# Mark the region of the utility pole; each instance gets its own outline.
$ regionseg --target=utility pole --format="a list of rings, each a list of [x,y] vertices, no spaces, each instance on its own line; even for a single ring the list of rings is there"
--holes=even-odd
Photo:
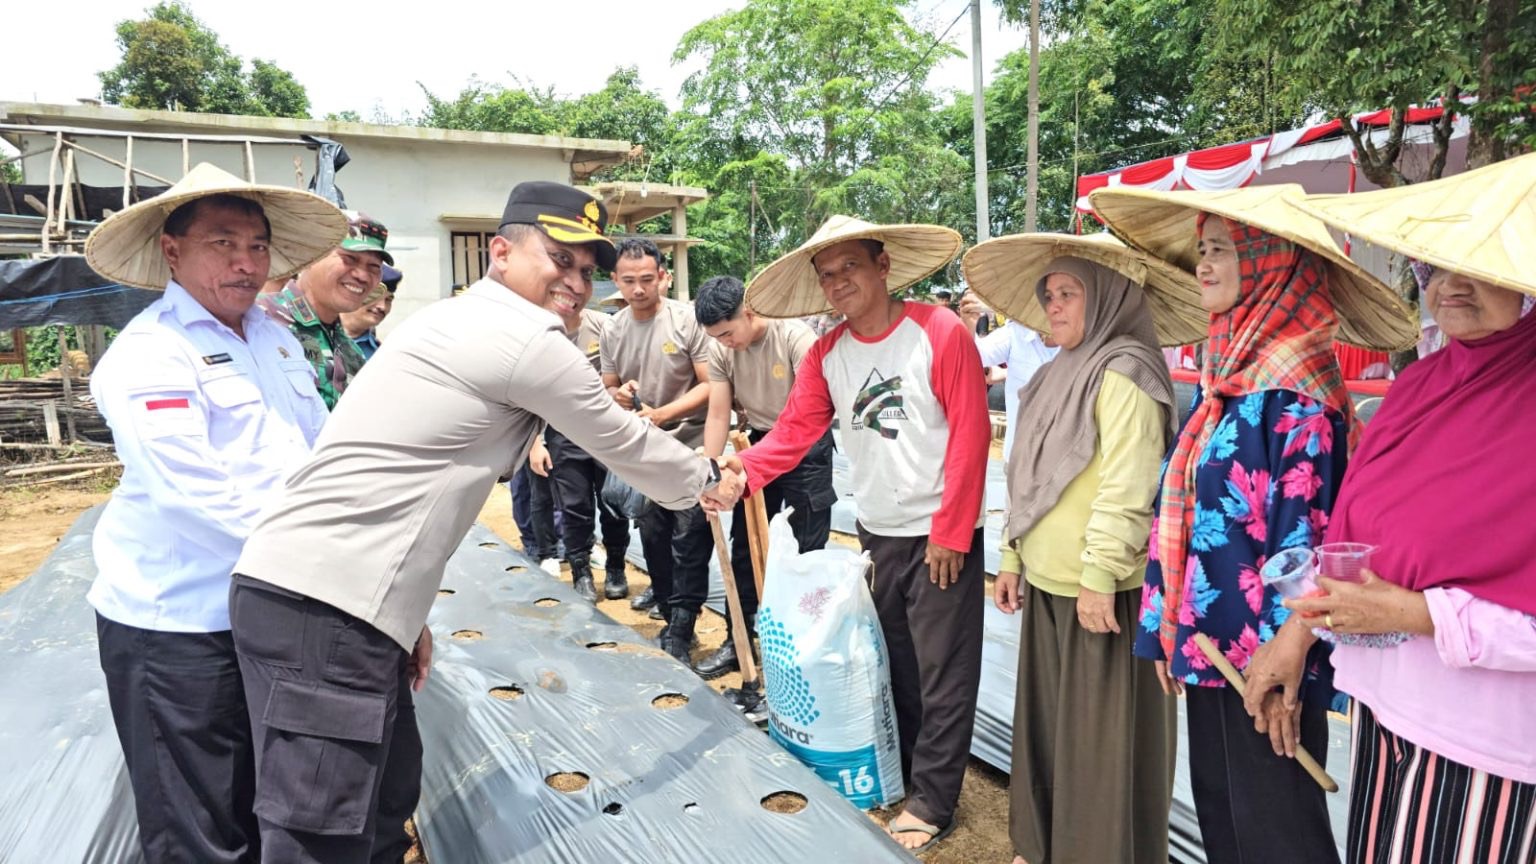
[[[1040,0],[1029,0],[1029,119],[1026,157],[1025,198],[1025,231],[1035,231],[1035,217],[1038,213],[1038,199],[1040,195]]]
[[[1025,232],[1035,232],[1037,227],[1038,170],[1039,166],[1038,147],[1039,138],[1038,131],[1039,97],[1038,81],[1040,28],[1040,0],[1030,0],[1030,56],[1027,99],[1028,107],[1027,130],[1027,157]]]
[[[981,0],[972,0],[971,7],[973,77],[973,124],[976,212],[976,243],[986,241],[990,236],[990,225],[984,97],[983,68],[981,45]]]

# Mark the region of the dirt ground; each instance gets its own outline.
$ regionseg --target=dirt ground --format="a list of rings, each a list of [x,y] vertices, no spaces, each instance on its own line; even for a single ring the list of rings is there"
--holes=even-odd
[[[1007,775],[972,757],[967,768],[957,814],[958,825],[953,833],[920,859],[930,864],[1008,864],[1014,859],[1007,829],[1008,808]],[[480,520],[513,546],[521,548],[518,531],[511,517],[510,497],[504,488],[497,488],[480,513]],[[630,609],[628,600],[609,601],[599,597],[598,606],[604,613],[649,638],[659,635],[661,622],[649,619],[646,613]],[[706,609],[696,627],[700,645],[694,653],[695,661],[704,658],[723,642],[729,625],[725,618]],[[650,583],[645,573],[631,565],[627,569],[632,595],[643,591]],[[741,674],[732,673],[707,683],[718,691],[741,686]],[[833,532],[832,541],[858,548],[856,538]],[[897,812],[875,811],[869,815],[882,825]],[[1000,449],[1000,442],[994,442],[994,451]]]
[[[0,594],[21,581],[40,565],[76,518],[87,509],[108,499],[111,482],[98,479],[73,484],[25,489],[0,490]],[[954,832],[921,859],[929,864],[967,864],[991,862],[1006,864],[1013,859],[1007,832],[1007,776],[974,758],[967,769]],[[511,517],[509,495],[500,486],[488,500],[479,518],[502,538],[519,547],[518,533]],[[651,639],[659,633],[661,624],[630,608],[627,601],[599,600],[599,608],[611,617]],[[699,646],[694,659],[702,658],[722,644],[729,626],[723,617],[706,610],[698,626]],[[631,565],[629,575],[632,594],[642,591],[650,584],[645,574]],[[717,691],[742,686],[739,672],[709,682]],[[895,813],[878,811],[869,815],[882,824]],[[833,541],[857,546],[851,536],[834,534]]]
[[[74,484],[0,490],[0,594],[30,575],[44,560],[77,517],[89,508],[107,500],[111,487],[96,478]]]

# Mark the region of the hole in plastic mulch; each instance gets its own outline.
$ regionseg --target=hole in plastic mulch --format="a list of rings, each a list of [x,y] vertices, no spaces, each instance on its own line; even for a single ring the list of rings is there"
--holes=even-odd
[[[466,629],[455,631],[451,634],[452,638],[462,641],[475,641],[484,637],[482,631]]]
[[[521,688],[515,685],[509,684],[492,688],[488,691],[490,695],[499,700],[506,701],[514,701],[522,697],[524,692]]]
[[[438,591],[438,596],[452,596],[457,592],[453,589],[443,588]]]
[[[587,642],[585,648],[596,651],[609,652],[614,652],[618,650],[618,643],[610,641]]]
[[[779,791],[764,797],[760,802],[762,807],[771,812],[785,814],[794,814],[803,811],[808,803],[808,799],[801,794],[789,791]]]
[[[683,707],[688,704],[689,698],[683,694],[675,693],[665,693],[652,700],[651,705],[656,708],[662,710],[671,710]]]
[[[525,566],[519,565],[510,565],[505,568],[505,572],[516,574],[525,573],[529,569]]]
[[[604,813],[611,816],[617,816],[623,814],[623,806],[617,802],[613,802],[603,808]]]
[[[587,774],[580,772],[559,772],[546,777],[545,782],[551,788],[564,793],[573,793],[581,791],[588,786],[590,779]]]
[[[684,813],[691,815],[696,815],[699,813],[700,809],[699,805],[695,802],[691,802],[684,805],[683,808]]]
[[[502,544],[493,542],[483,542],[478,544],[480,548],[493,549],[501,548]]]
[[[560,605],[561,601],[557,599],[545,597],[547,598],[541,598],[535,601],[534,605],[540,607],[548,608]]]

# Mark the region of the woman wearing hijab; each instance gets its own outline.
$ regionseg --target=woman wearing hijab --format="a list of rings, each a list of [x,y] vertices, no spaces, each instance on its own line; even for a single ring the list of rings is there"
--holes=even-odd
[[[1193,637],[1202,633],[1240,670],[1290,614],[1258,575],[1265,561],[1279,551],[1319,543],[1340,484],[1354,427],[1351,403],[1332,349],[1339,329],[1367,346],[1394,347],[1410,343],[1416,335],[1406,312],[1387,288],[1340,254],[1321,224],[1293,209],[1300,188],[1280,186],[1207,193],[1116,192],[1094,195],[1093,206],[1118,234],[1150,253],[1194,270],[1209,321],[1198,401],[1170,453],[1162,481],[1134,653],[1155,661],[1169,692],[1185,692],[1193,794],[1206,856],[1210,862],[1337,862],[1324,793],[1293,758],[1298,741],[1319,758],[1326,757],[1330,672],[1323,644],[1314,648],[1294,708],[1277,692],[1264,702],[1265,736]]]
[[[1168,819],[1174,763],[1174,700],[1161,689],[1153,665],[1133,658],[1131,650],[1161,458],[1177,426],[1172,386],[1142,282],[1144,257],[1105,236],[1095,239],[1020,234],[977,247],[966,259],[967,281],[996,307],[1030,327],[1045,323],[1061,351],[1020,391],[1016,435],[1007,463],[1009,512],[994,599],[1000,611],[1022,614],[1010,795],[1010,834],[1019,864],[1023,862],[1114,862],[1164,864],[1168,859]],[[1034,276],[1032,297],[1024,292],[1020,276]]]
[[[1536,860],[1536,547],[1529,513],[1536,496],[1536,463],[1528,458],[1536,418],[1536,277],[1525,262],[1536,233],[1536,156],[1527,156],[1432,183],[1352,196],[1318,196],[1304,205],[1323,220],[1432,267],[1424,302],[1448,341],[1444,348],[1409,366],[1394,383],[1353,459],[1325,539],[1375,545],[1363,583],[1317,580],[1327,596],[1286,603],[1299,614],[1283,627],[1262,685],[1293,686],[1295,657],[1315,639],[1310,628],[1322,624],[1342,636],[1333,656],[1339,687],[1355,697],[1353,767],[1347,851],[1350,862],[1525,864]]]

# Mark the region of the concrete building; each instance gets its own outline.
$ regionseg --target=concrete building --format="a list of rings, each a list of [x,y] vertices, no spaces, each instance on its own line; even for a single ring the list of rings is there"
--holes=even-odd
[[[498,223],[508,190],[522,180],[547,180],[581,184],[597,170],[623,161],[632,152],[629,142],[515,134],[454,131],[418,127],[124,109],[86,105],[73,106],[0,102],[0,137],[20,151],[24,185],[45,188],[27,207],[18,207],[9,190],[0,190],[0,215],[13,239],[35,232],[48,253],[78,252],[83,234],[105,209],[120,209],[140,194],[170,185],[192,165],[206,161],[258,183],[306,187],[317,169],[315,136],[342,143],[352,159],[334,178],[349,208],[364,211],[390,228],[389,247],[405,278],[385,330],[422,306],[451,294],[454,285],[475,281],[484,271],[484,252]],[[707,197],[704,190],[645,184],[603,184],[592,191],[617,207],[614,222],[634,231],[640,222],[669,213],[678,232],[655,238],[674,257],[679,295],[687,296],[687,265],[686,206]]]

